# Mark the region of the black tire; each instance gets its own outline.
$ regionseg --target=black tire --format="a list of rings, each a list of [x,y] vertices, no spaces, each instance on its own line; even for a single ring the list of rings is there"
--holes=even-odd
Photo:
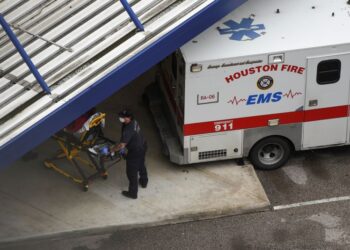
[[[256,169],[265,170],[273,170],[278,168],[284,165],[288,160],[292,152],[292,148],[290,144],[287,140],[280,137],[270,137],[263,139],[254,145],[254,146],[250,152],[249,158],[253,165]]]

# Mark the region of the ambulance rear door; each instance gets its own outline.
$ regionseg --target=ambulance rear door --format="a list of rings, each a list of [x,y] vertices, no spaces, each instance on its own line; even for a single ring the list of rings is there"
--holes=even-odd
[[[343,144],[347,142],[349,90],[350,78],[350,53],[345,54],[307,58],[307,75],[305,107],[303,130],[303,149],[330,145]]]

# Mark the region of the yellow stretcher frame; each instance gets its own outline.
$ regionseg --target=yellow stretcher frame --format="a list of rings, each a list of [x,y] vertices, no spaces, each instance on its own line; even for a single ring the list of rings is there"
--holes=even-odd
[[[53,170],[65,177],[70,179],[76,183],[82,185],[84,191],[88,191],[90,183],[96,178],[101,177],[106,180],[108,177],[107,169],[122,158],[118,157],[114,159],[111,159],[112,161],[108,168],[106,168],[104,162],[106,159],[88,150],[92,148],[97,144],[101,144],[106,143],[111,145],[115,142],[103,136],[102,125],[106,115],[103,113],[98,113],[89,123],[89,129],[84,132],[77,138],[72,134],[64,130],[59,132],[52,137],[57,143],[59,146],[59,152],[51,158],[44,161],[44,165],[48,168]],[[80,178],[64,170],[55,163],[57,160],[61,160],[63,159],[67,159],[71,165],[76,169],[80,176]],[[90,175],[86,174],[81,166],[85,166],[96,172]],[[89,160],[82,158],[81,153],[87,154]]]

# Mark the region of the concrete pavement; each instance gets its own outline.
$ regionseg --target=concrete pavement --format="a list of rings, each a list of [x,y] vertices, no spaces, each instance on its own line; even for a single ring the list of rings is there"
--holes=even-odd
[[[245,249],[272,249],[295,250],[314,249],[345,250],[350,248],[350,200],[320,204],[316,204],[280,210],[231,216],[221,218],[147,228],[138,228],[127,230],[116,230],[106,229],[99,232],[90,232],[71,234],[60,237],[48,239],[24,241],[1,245],[0,249],[13,250],[34,250],[39,249],[62,250],[82,250],[99,249],[103,250],[126,249],[228,249],[236,250]],[[258,174],[273,205],[284,205],[292,203],[349,195],[350,183],[348,179],[349,173],[350,147],[318,150],[313,152],[301,152],[295,155],[285,168],[297,169],[291,175],[291,171],[283,168],[275,171],[259,171]]]
[[[89,191],[85,193],[75,184],[51,171],[46,169],[37,161],[25,164],[16,164],[0,174],[0,180],[0,221],[1,225],[0,242],[80,230],[88,230],[109,227],[127,228],[132,227],[157,225],[237,214],[265,209],[270,204],[251,166],[236,166],[231,162],[201,165],[189,168],[182,168],[168,164],[165,158],[157,163],[149,166],[150,178],[148,189],[140,189],[138,200],[130,200],[123,197],[119,192],[127,187],[127,182],[124,172],[124,162],[110,170],[110,177],[107,181],[97,180],[90,187]]]
[[[123,106],[127,105],[134,110],[149,143],[149,150],[147,159],[150,181],[147,189],[140,189],[138,200],[130,200],[122,196],[120,192],[126,189],[128,184],[125,174],[125,162],[123,161],[110,169],[108,180],[97,179],[90,187],[89,192],[82,192],[81,188],[69,180],[48,169],[43,166],[43,160],[55,152],[57,148],[53,141],[49,140],[34,150],[34,157],[18,161],[8,168],[0,172],[0,243],[35,237],[50,237],[64,233],[83,230],[91,231],[109,228],[117,229],[166,224],[265,210],[269,207],[270,203],[251,165],[238,166],[232,161],[219,162],[182,167],[172,164],[161,153],[161,144],[152,120],[146,108],[141,101],[141,96],[144,84],[137,85],[133,84],[109,99],[98,108],[102,111],[107,112],[107,125],[105,131],[107,136],[116,140],[119,136],[120,125],[117,120],[116,112]]]

